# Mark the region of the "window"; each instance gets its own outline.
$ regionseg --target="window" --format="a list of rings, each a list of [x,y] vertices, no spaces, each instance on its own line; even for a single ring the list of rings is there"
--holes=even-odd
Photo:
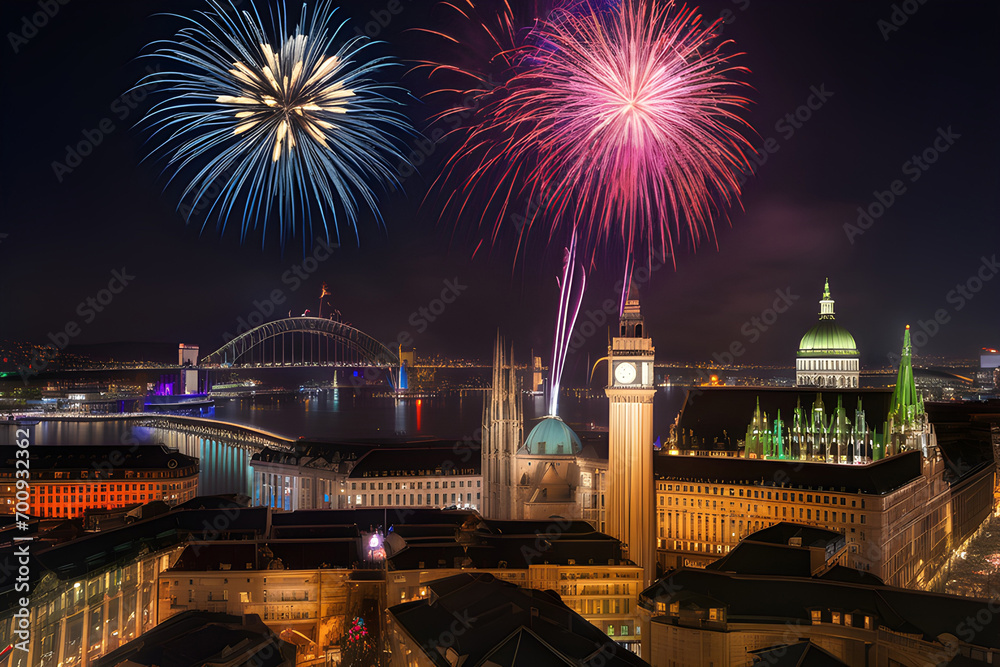
[[[811,610],[810,614],[811,616],[811,620],[812,624],[819,624],[821,621],[821,612],[818,610]]]
[[[841,616],[840,612],[832,612],[832,623],[835,624],[840,624],[841,622]]]
[[[719,620],[720,614],[720,610],[717,608],[709,608],[709,620],[714,621]]]
[[[628,627],[627,625],[621,625],[620,630],[622,636],[625,636],[629,634]]]
[[[606,634],[610,637],[616,636],[615,635],[614,626],[609,624],[607,627],[607,632]]]

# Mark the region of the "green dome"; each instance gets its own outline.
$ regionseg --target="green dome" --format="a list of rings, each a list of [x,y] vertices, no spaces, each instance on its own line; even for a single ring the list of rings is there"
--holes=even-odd
[[[855,340],[851,334],[832,319],[822,319],[802,337],[798,352],[798,357],[859,356]]]
[[[546,416],[531,430],[523,446],[518,453],[530,455],[552,456],[561,455],[574,455],[580,452],[582,448],[581,442],[576,433],[557,416]]]

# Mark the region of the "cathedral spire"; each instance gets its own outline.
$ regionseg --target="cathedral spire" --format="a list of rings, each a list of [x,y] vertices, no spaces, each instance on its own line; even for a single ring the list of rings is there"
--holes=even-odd
[[[889,417],[893,425],[897,426],[912,427],[916,416],[922,411],[922,401],[916,389],[912,365],[912,350],[909,325],[907,325],[904,334],[903,344],[896,384],[891,400]]]

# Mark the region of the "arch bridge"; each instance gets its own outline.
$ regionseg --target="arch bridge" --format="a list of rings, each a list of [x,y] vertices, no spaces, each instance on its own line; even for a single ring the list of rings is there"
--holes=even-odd
[[[210,354],[199,359],[199,366],[213,366],[251,368],[270,368],[322,366],[327,367],[377,367],[387,369],[389,383],[398,387],[399,355],[376,339],[358,329],[337,321],[313,317],[291,317],[262,324],[238,336]]]

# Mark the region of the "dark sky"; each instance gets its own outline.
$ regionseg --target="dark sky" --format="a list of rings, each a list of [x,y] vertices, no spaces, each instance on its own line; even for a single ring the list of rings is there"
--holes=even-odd
[[[745,187],[742,207],[717,224],[718,245],[679,251],[676,270],[666,265],[641,287],[643,305],[660,359],[706,359],[738,342],[746,345],[740,361],[791,363],[799,336],[814,322],[824,277],[830,276],[839,322],[854,332],[866,365],[880,364],[898,347],[903,325],[940,316],[945,321],[919,351],[929,354],[972,356],[980,346],[1000,344],[1000,269],[982,262],[1000,253],[997,219],[998,166],[996,26],[1000,8],[995,2],[904,2],[913,13],[898,29],[886,32],[895,6],[890,2],[713,1],[700,4],[707,17],[727,11],[726,37],[735,40],[753,87],[749,120],[772,151]],[[170,37],[180,23],[157,12],[189,13],[203,5],[193,0],[68,1],[34,33],[24,23],[46,3],[5,0],[0,6],[3,31],[2,215],[0,225],[0,337],[42,342],[74,320],[82,329],[73,342],[146,341],[191,342],[208,352],[276,288],[288,299],[281,312],[315,309],[321,283],[326,281],[345,319],[386,342],[408,332],[420,351],[486,357],[498,326],[524,351],[531,346],[548,357],[556,303],[557,247],[516,262],[507,243],[488,256],[473,256],[472,220],[438,222],[438,209],[419,206],[438,163],[454,145],[441,143],[399,194],[384,198],[385,230],[363,218],[361,243],[338,250],[296,292],[280,277],[303,257],[300,243],[281,252],[273,238],[262,251],[258,238],[241,246],[233,228],[223,236],[185,224],[155,165],[142,164],[144,135],[132,128],[146,106],[128,109],[118,99],[143,71],[135,58],[151,40]],[[399,57],[426,57],[407,27],[434,27],[430,1],[402,0],[402,10],[379,35]],[[106,118],[114,126],[81,164],[58,180],[52,165]],[[135,278],[91,323],[76,312],[78,303],[98,293],[122,267]],[[898,179],[901,195],[867,230],[849,240],[844,228]],[[592,276],[583,315],[615,295],[616,262],[600,262]],[[450,280],[466,287],[441,316],[425,325],[410,316],[436,299]],[[905,163],[951,130],[949,144],[917,179]],[[765,332],[750,319],[768,315],[778,290],[799,297]],[[779,122],[821,89],[826,98],[798,128]],[[346,15],[358,20],[388,5],[384,0],[344,4]],[[579,349],[599,357],[606,340],[602,330]],[[583,353],[570,357],[567,377],[583,374]],[[410,104],[414,122],[423,129],[430,109]],[[951,291],[971,280],[980,290],[967,299]],[[993,279],[977,285],[976,273]]]

